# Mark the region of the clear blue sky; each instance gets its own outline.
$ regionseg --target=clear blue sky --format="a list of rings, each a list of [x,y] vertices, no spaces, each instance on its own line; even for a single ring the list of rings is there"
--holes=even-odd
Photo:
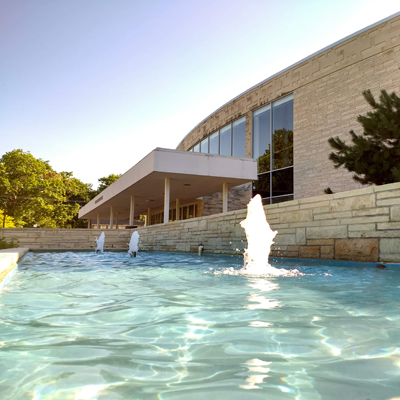
[[[0,0],[0,156],[7,151],[19,148],[47,161],[58,171],[72,171],[76,177],[97,187],[97,179],[112,173],[124,173],[155,147],[175,148],[187,133],[204,118],[230,99],[273,74],[356,31],[400,11],[400,2],[395,0],[124,0]]]

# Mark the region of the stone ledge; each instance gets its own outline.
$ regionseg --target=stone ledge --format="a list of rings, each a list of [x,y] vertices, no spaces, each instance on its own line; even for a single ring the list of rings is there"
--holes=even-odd
[[[8,282],[18,263],[22,258],[29,250],[29,248],[14,248],[8,249],[0,250],[0,290],[4,289],[5,286]]]

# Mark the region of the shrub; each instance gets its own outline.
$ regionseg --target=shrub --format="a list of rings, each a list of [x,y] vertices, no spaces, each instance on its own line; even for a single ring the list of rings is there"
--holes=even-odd
[[[15,242],[12,240],[8,241],[4,238],[0,238],[0,250],[3,249],[13,248],[17,248],[19,246],[18,243],[19,242]]]

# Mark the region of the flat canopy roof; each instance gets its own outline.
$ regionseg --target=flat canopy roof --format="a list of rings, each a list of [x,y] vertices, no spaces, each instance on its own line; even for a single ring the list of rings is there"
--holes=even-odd
[[[255,160],[250,158],[242,158],[184,151],[156,148],[118,179],[83,207],[79,210],[79,218],[90,219],[96,219],[98,214],[104,217],[110,215],[110,206],[120,220],[129,218],[130,208],[130,197],[135,196],[135,215],[146,214],[149,208],[154,209],[164,206],[164,198],[165,178],[170,178],[170,204],[174,204],[177,198],[183,201],[193,199],[216,192],[221,192],[223,183],[227,183],[229,188],[237,186],[257,179],[257,164]]]

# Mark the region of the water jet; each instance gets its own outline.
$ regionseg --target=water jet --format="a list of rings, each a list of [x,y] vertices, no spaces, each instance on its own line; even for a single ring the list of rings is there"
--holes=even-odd
[[[97,246],[95,250],[96,253],[103,253],[104,251],[105,234],[103,231],[98,239],[96,236],[95,239]]]

